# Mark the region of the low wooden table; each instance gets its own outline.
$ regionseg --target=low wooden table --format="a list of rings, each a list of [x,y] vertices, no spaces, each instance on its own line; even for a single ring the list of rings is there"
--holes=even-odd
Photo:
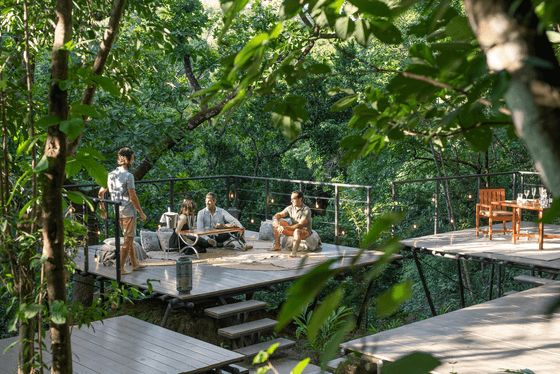
[[[538,238],[539,250],[543,250],[543,239],[553,239],[560,238],[560,235],[544,235],[544,224],[541,222],[538,223],[538,234],[520,234],[519,223],[522,209],[536,211],[538,212],[538,219],[541,220],[543,216],[543,212],[549,207],[543,207],[536,203],[518,204],[516,200],[505,200],[507,201],[495,202],[491,204],[504,206],[512,208],[514,212],[512,224],[512,242],[514,245],[519,237]]]
[[[217,235],[227,233],[229,233],[232,239],[236,240],[242,247],[243,245],[238,236],[232,234],[236,232],[241,232],[240,236],[244,235],[245,228],[234,227],[236,228],[215,229],[211,228],[209,229],[205,229],[185,230],[179,231],[179,236],[181,240],[191,248],[192,248],[199,258],[198,252],[194,246],[195,246],[201,236]],[[186,239],[186,236],[193,236],[196,238],[193,244],[189,243]]]

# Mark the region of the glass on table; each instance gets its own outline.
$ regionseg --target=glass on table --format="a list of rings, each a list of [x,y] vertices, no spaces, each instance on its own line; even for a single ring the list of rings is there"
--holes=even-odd
[[[523,200],[523,193],[518,193],[517,196],[517,204],[522,204]]]
[[[535,199],[536,191],[536,187],[532,187],[531,190],[532,198]]]
[[[529,199],[528,198],[530,191],[529,189],[525,189],[524,191],[525,199]]]

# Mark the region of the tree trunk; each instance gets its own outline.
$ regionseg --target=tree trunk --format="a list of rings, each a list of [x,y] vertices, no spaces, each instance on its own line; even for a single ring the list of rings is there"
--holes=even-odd
[[[61,303],[66,307],[67,303],[66,288],[67,280],[65,267],[66,263],[66,254],[64,246],[64,232],[62,203],[62,187],[65,175],[66,155],[66,134],[60,131],[60,126],[48,126],[45,153],[48,163],[47,169],[42,176],[43,196],[42,204],[43,210],[43,252],[48,258],[45,264],[45,271],[47,282],[48,301],[52,311],[53,304]],[[68,91],[60,89],[60,81],[67,80],[69,52],[60,48],[72,39],[72,0],[58,0],[56,6],[56,20],[51,67],[51,79],[49,97],[49,115],[58,117],[63,120],[68,119]],[[51,370],[52,374],[67,374],[72,373],[72,359],[68,318],[63,324],[50,323],[51,353],[53,358]]]
[[[506,104],[511,111],[514,125],[517,133],[524,141],[535,163],[535,167],[541,174],[545,183],[556,197],[560,196],[560,147],[556,146],[560,143],[560,67],[553,48],[545,33],[546,29],[539,26],[539,21],[530,0],[464,0],[465,8],[471,27],[486,57],[489,69],[496,72],[506,70],[512,78],[505,96]],[[537,64],[529,63],[532,61],[541,61]]]

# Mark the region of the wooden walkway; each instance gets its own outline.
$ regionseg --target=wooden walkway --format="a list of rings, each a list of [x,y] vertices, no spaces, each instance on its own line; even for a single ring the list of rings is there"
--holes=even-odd
[[[127,316],[120,316],[92,323],[90,328],[84,325],[81,329],[74,325],[71,339],[73,363],[73,372],[77,374],[107,374],[128,373],[132,374],[141,373],[147,374],[180,373],[198,373],[227,365],[244,359],[244,355],[198,340],[164,328]],[[5,348],[19,338],[0,339],[0,374],[12,374],[17,372],[18,347],[14,347],[5,354],[1,355]],[[52,358],[49,352],[44,352],[45,362],[50,365]],[[50,344],[47,333],[46,343],[48,348]]]
[[[560,312],[556,312],[551,319],[546,318],[545,311],[549,305],[560,297],[560,285],[546,285],[463,309],[342,344],[341,347],[386,361],[392,361],[416,351],[427,352],[439,359],[441,363],[432,373],[448,374],[454,372],[461,374],[482,373],[494,374],[503,373],[505,369],[514,370],[529,369],[538,374],[560,374]]]
[[[193,290],[189,293],[179,293],[176,289],[176,269],[174,265],[168,266],[151,266],[131,274],[122,276],[121,282],[131,285],[137,286],[141,289],[148,289],[147,284],[149,279],[155,292],[185,301],[195,301],[213,297],[249,293],[276,284],[296,279],[312,269],[311,267],[299,269],[275,271],[241,270],[216,266],[206,263],[193,263]],[[323,244],[321,252],[313,252],[329,258],[342,257],[342,259],[334,264],[334,268],[350,269],[354,266],[359,267],[371,265],[377,262],[383,253],[375,251],[366,251],[355,264],[351,264],[359,249],[350,247]],[[90,249],[89,273],[108,279],[116,280],[116,268],[105,266],[94,261],[94,251]],[[81,251],[75,260],[78,269],[84,270],[84,257]],[[246,231],[248,243],[252,240],[256,240],[257,233]],[[403,257],[394,254],[393,260]],[[272,247],[273,242],[268,240],[267,245]],[[243,252],[239,254],[247,254],[251,251]]]
[[[423,253],[456,258],[457,255],[475,259],[499,261],[505,264],[525,264],[531,269],[556,272],[560,269],[560,239],[544,240],[544,250],[538,250],[538,239],[519,239],[515,245],[511,242],[511,234],[493,234],[493,240],[489,240],[487,235],[476,236],[476,229],[468,229],[402,240],[401,243],[408,249],[418,250]],[[523,221],[521,225],[521,232],[536,233],[537,228],[535,223]],[[560,225],[545,224],[545,234],[560,235]],[[495,228],[502,227],[500,222]]]

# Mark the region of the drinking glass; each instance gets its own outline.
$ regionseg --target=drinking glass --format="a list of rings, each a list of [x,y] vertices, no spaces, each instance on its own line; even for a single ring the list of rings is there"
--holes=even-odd
[[[523,193],[518,193],[517,196],[517,204],[521,204],[523,199]]]
[[[529,194],[530,190],[529,189],[525,189],[524,191],[525,199],[528,199]]]
[[[534,198],[535,200],[536,191],[536,187],[532,187],[531,190],[533,200]]]

